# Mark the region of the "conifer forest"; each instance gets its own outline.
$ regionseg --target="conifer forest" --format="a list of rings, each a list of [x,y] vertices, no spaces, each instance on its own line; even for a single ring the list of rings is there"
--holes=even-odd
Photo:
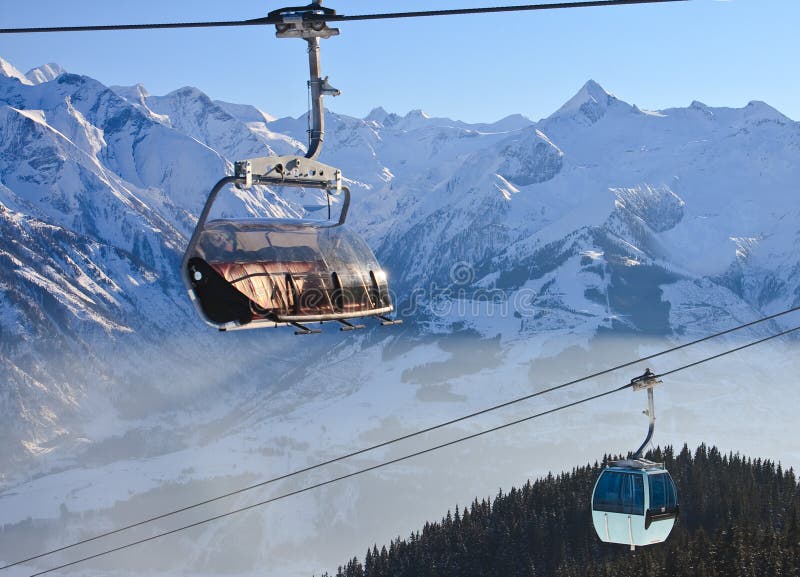
[[[490,498],[476,499],[467,507],[457,507],[438,522],[426,523],[422,530],[368,550],[362,559],[353,558],[337,569],[335,577],[667,577],[686,576],[709,577],[800,577],[800,490],[794,471],[768,460],[746,458],[738,454],[723,454],[716,448],[702,445],[693,452],[685,445],[676,455],[672,447],[651,451],[647,458],[664,463],[677,484],[680,507],[679,519],[666,542],[630,551],[628,546],[603,544],[594,533],[591,520],[591,493],[602,464],[586,465],[556,476],[552,474]]]

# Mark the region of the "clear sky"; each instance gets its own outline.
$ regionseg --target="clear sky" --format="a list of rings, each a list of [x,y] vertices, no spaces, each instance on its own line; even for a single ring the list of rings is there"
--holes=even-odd
[[[795,120],[800,120],[800,77],[798,73],[800,0],[691,0],[684,2],[404,20],[339,23],[341,36],[322,41],[322,71],[343,94],[325,103],[331,110],[363,118],[376,105],[401,115],[414,109],[471,122],[488,122],[518,112],[536,121],[552,113],[591,78],[625,101],[649,110],[685,106],[695,99],[712,106],[743,107],[749,100],[763,100]],[[88,75],[108,85],[143,84],[151,94],[160,95],[189,84],[201,89],[212,98],[255,105],[274,116],[298,116],[307,109],[307,60],[303,40],[275,39],[273,27],[67,33],[0,36],[0,56],[22,71],[53,61],[71,72]],[[0,13],[1,28],[37,26],[252,19],[282,6],[306,4],[268,0],[139,0],[135,2],[28,0]],[[324,0],[323,4],[345,14],[518,4],[528,0]]]

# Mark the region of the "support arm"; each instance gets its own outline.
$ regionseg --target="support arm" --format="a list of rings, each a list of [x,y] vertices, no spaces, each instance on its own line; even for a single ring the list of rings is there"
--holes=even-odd
[[[648,398],[648,406],[649,426],[648,433],[643,443],[631,457],[633,460],[640,459],[646,446],[649,444],[653,436],[655,423],[654,404],[654,399],[653,386],[647,388]]]
[[[327,38],[339,34],[339,29],[329,28],[325,22],[313,22],[305,20],[304,15],[313,14],[336,14],[333,10],[321,7],[322,0],[313,0],[308,6],[300,8],[286,8],[270,12],[270,17],[282,18],[282,22],[276,25],[276,36],[280,38],[302,38],[307,40],[310,76],[309,85],[311,96],[311,104],[309,130],[309,146],[306,158],[314,160],[319,156],[324,138],[324,115],[323,96],[338,96],[341,92],[329,85],[327,78],[322,78],[320,74],[320,38]]]

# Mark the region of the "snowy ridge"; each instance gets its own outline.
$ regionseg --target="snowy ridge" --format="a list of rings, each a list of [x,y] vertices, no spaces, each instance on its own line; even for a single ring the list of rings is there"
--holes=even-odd
[[[6,442],[0,448],[0,562],[70,541],[316,462],[685,341],[800,304],[800,214],[795,197],[800,175],[800,126],[762,102],[739,109],[708,107],[697,101],[685,108],[643,112],[590,80],[554,114],[537,123],[516,115],[491,124],[472,125],[415,111],[402,116],[377,108],[362,120],[327,111],[324,162],[341,168],[354,197],[348,222],[363,234],[388,270],[402,326],[301,340],[284,331],[217,334],[198,322],[177,267],[208,190],[241,158],[305,150],[306,117],[277,119],[251,106],[214,101],[194,87],[155,97],[143,86],[109,88],[50,63],[24,75],[0,59],[0,189],[0,433]],[[401,535],[447,508],[535,474],[596,459],[604,450],[623,450],[643,431],[635,418],[642,400],[627,396],[422,460],[215,525],[139,554],[92,567],[97,573],[166,575],[181,572],[287,575],[318,574],[375,542]],[[799,394],[786,378],[798,369],[787,343],[762,357],[755,353],[674,381],[659,397],[659,443],[725,439],[733,448],[800,464],[800,448],[783,433]],[[254,188],[221,198],[222,214],[300,215],[314,199]],[[519,417],[597,388],[587,385],[421,441],[419,446]],[[274,495],[412,450],[412,442],[277,485]],[[794,322],[782,319],[747,333],[760,337]],[[711,407],[699,382],[722,383]],[[688,354],[687,362],[722,348],[725,342]],[[477,463],[467,472],[452,468],[453,461]],[[740,420],[742,406],[754,414]]]
[[[50,63],[35,68],[29,71],[24,76],[34,84],[39,84],[51,81],[55,79],[62,74],[67,72],[59,65],[54,63]]]
[[[30,85],[33,82],[30,80],[10,63],[4,59],[0,58],[0,76],[4,76],[7,78],[13,78],[24,84]]]

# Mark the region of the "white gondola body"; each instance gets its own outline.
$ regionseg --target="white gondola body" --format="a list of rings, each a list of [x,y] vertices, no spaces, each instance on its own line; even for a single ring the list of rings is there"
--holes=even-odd
[[[661,467],[637,469],[625,467],[606,467],[596,481],[592,497],[592,517],[594,528],[601,541],[628,545],[632,548],[664,542],[673,528],[678,512],[677,496],[674,484],[668,472]]]

